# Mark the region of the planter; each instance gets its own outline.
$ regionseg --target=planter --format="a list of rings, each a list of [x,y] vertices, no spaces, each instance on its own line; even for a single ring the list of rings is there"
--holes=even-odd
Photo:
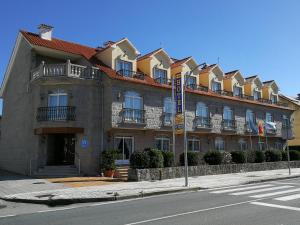
[[[106,170],[104,173],[105,178],[106,177],[109,177],[113,178],[115,171],[116,170]]]

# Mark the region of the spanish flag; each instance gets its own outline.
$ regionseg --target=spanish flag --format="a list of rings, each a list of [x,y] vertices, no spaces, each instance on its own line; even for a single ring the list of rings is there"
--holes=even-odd
[[[258,132],[259,136],[264,136],[264,128],[263,123],[261,120],[258,124]]]

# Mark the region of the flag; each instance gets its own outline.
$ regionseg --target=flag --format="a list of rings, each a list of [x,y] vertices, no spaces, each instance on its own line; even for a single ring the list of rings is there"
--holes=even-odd
[[[258,125],[258,132],[259,136],[264,136],[264,128],[263,123],[261,120]]]
[[[266,122],[265,125],[265,129],[267,133],[276,133],[277,127],[276,128],[276,123],[272,122]]]

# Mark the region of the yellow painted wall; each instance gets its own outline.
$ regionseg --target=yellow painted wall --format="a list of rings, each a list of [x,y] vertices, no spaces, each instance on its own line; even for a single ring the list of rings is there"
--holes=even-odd
[[[141,60],[137,62],[137,68],[143,72],[144,73],[150,76],[151,69],[150,62],[151,59],[150,58],[146,58],[148,59]]]
[[[207,87],[209,87],[209,72],[205,72],[207,73],[202,73],[199,75],[199,79],[200,85]]]
[[[253,96],[253,87],[252,83],[246,83],[244,86],[244,91],[245,95],[252,96]]]
[[[270,88],[268,86],[264,86],[262,89],[262,97],[263,99],[267,99],[270,100]]]
[[[163,54],[157,53],[159,54],[156,54],[152,57],[150,65],[151,66],[150,75],[152,78],[153,76],[153,68],[156,67],[159,69],[162,69],[167,70],[167,75],[169,80],[171,77],[171,70],[170,66],[171,66],[169,58],[167,57]]]
[[[171,68],[171,75],[174,76],[178,73],[182,73],[182,66],[177,66],[179,67]]]
[[[230,77],[229,79],[225,79],[223,80],[224,90],[231,92],[233,91],[233,87],[232,80]]]

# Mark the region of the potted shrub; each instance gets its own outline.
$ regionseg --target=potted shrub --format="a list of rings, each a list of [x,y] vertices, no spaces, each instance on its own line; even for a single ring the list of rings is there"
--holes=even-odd
[[[114,150],[106,150],[102,152],[102,168],[104,172],[104,176],[107,177],[113,177],[115,172],[115,168],[116,168],[115,162],[117,154],[118,153]]]

